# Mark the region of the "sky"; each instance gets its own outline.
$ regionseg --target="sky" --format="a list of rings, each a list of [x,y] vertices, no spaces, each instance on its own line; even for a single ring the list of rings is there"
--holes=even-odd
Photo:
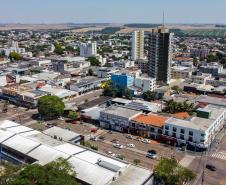
[[[165,13],[165,19],[166,23],[226,23],[226,0],[0,0],[0,23],[66,23],[70,22],[75,23],[158,23],[162,22],[162,18],[163,10]]]

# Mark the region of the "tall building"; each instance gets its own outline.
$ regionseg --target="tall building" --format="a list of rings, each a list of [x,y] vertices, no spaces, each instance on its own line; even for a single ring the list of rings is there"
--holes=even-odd
[[[80,46],[80,56],[83,57],[87,57],[96,56],[97,54],[97,46],[96,42],[90,42],[86,43],[82,43]]]
[[[172,43],[173,33],[169,33],[169,32],[170,31],[163,26],[162,27],[157,29],[153,29],[151,33],[149,34],[149,38],[148,59],[148,75],[153,78],[156,78],[156,81],[161,82],[163,82],[169,84],[171,77],[171,71],[172,51]]]
[[[143,59],[144,57],[144,31],[140,30],[141,31],[134,31],[132,35],[132,60],[134,60],[134,61],[139,59]]]

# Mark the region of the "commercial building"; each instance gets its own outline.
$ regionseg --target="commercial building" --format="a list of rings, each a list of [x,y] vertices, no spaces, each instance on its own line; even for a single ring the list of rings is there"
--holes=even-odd
[[[199,67],[199,71],[203,73],[208,73],[214,76],[219,76],[217,75],[223,72],[223,65],[218,63],[208,63],[210,64],[206,64]]]
[[[143,59],[144,57],[144,31],[140,30],[138,31],[134,31],[132,35],[132,60],[134,60],[134,61],[139,59]]]
[[[113,106],[111,106],[100,112],[100,126],[105,128],[128,133],[129,129],[129,124],[130,120],[142,113],[142,111],[131,109],[125,107],[112,105]]]
[[[80,56],[83,57],[89,57],[96,56],[97,54],[97,46],[96,42],[87,42],[89,43],[84,43],[80,44]]]
[[[134,79],[134,86],[140,88],[141,88],[142,92],[153,91],[155,90],[156,86],[156,79],[148,77],[138,77]]]
[[[172,79],[186,79],[191,78],[192,74],[192,70],[188,67],[178,66],[174,66],[173,68],[172,66],[171,75]]]
[[[199,148],[204,148],[202,149],[208,148],[214,139],[216,135],[225,125],[226,113],[226,109],[221,107],[212,105],[209,105],[204,108],[201,108],[197,109],[197,117],[192,117],[191,119],[187,120],[178,119],[173,117],[167,120],[165,125],[164,128],[164,136],[162,137],[167,137],[167,140],[176,140],[178,144],[182,144],[189,145]]]
[[[163,83],[169,84],[171,77],[171,71],[172,51],[172,42],[173,34],[169,32],[170,31],[163,26],[162,28],[157,29],[153,29],[151,33],[149,34],[149,38],[148,59],[148,75],[151,77],[156,79],[156,81],[165,82]]]
[[[117,74],[112,74],[111,79],[114,85],[115,85],[120,89],[125,88],[129,88],[127,87],[133,86],[134,82],[134,77],[125,73],[115,73]]]
[[[90,185],[138,185],[153,184],[153,172],[143,168],[135,166],[126,162],[120,160],[92,150],[82,146],[65,142],[59,137],[54,138],[46,134],[18,124],[17,123],[5,120],[6,121],[0,121],[0,158],[9,159],[15,161],[15,163],[30,164],[37,163],[41,165],[45,165],[58,159],[58,158],[62,158],[68,161],[76,173],[76,178],[81,184]]]
[[[101,67],[100,69],[99,67],[97,74],[98,78],[104,78],[111,79],[112,74],[119,72],[119,70],[115,68],[105,67]]]

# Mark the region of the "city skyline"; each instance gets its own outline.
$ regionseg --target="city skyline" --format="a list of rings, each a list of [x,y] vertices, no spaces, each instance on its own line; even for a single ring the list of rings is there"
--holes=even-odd
[[[1,3],[0,23],[54,23],[69,23],[67,22],[76,23],[162,23],[162,12],[164,11],[166,15],[166,23],[206,23],[226,23],[226,14],[221,14],[226,6],[226,2],[223,0],[218,0],[218,3],[211,0],[202,0],[198,1],[192,0],[184,2],[177,0],[168,1],[164,0],[160,2],[156,0],[139,0],[134,1],[126,0],[121,1],[117,0],[97,0],[93,1],[85,0],[56,0],[58,1],[50,0],[46,1],[42,0],[23,0],[19,1],[13,0],[8,0]]]

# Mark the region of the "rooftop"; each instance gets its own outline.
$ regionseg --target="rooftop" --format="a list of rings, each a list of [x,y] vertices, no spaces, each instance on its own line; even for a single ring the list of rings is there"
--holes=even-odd
[[[165,125],[165,121],[169,118],[153,114],[146,115],[142,114],[140,115],[136,116],[138,117],[133,118],[133,121],[137,121],[136,122],[144,124],[153,126],[158,127],[163,127]]]
[[[110,107],[102,111],[102,112],[113,115],[122,117],[130,119],[132,117],[137,115],[141,113],[142,112],[137,110],[126,108],[127,107],[115,106],[114,105]]]

